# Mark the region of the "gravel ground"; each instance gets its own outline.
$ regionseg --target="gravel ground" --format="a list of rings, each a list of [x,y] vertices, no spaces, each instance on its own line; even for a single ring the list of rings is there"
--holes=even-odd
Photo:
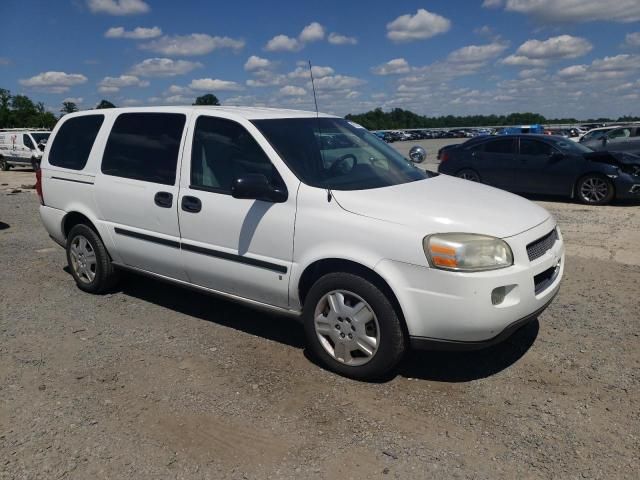
[[[563,287],[553,304],[537,320],[494,349],[471,353],[413,352],[394,375],[381,383],[361,383],[336,376],[315,365],[306,355],[302,328],[295,322],[134,275],[126,275],[119,291],[108,296],[93,296],[79,292],[66,270],[65,253],[48,238],[37,216],[37,198],[30,190],[11,194],[16,185],[33,183],[33,172],[0,172],[0,205],[0,479],[295,478],[636,478],[640,469],[640,368],[638,317],[640,309],[640,206],[587,207],[564,202],[539,202],[555,214],[567,241],[567,262]]]

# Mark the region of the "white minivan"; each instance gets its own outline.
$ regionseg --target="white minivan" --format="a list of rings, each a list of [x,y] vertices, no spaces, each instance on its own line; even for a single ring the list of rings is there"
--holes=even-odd
[[[41,201],[40,216],[52,239],[66,248],[69,267],[80,290],[98,294],[113,288],[119,269],[131,270],[302,319],[311,352],[329,368],[344,375],[362,379],[382,376],[397,364],[409,347],[446,348],[480,348],[504,339],[547,307],[558,291],[564,267],[564,245],[554,218],[544,209],[520,197],[488,186],[422,170],[361,126],[335,116],[283,109],[190,106],[176,107],[122,108],[66,114],[55,128],[45,150],[37,186]]]

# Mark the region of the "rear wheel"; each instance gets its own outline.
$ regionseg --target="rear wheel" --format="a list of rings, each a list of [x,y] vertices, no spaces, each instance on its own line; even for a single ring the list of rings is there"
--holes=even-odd
[[[615,194],[613,183],[607,178],[603,176],[595,174],[590,174],[581,178],[578,182],[576,190],[579,201],[585,204],[598,205],[604,205],[610,203]]]
[[[36,171],[40,168],[40,163],[36,158],[32,158],[31,161],[32,168],[35,172]]]
[[[99,294],[109,291],[117,282],[118,274],[113,265],[110,257],[102,241],[95,231],[85,224],[80,224],[72,227],[67,240],[67,258],[69,267],[78,287],[82,290],[91,293]]]
[[[312,353],[329,369],[345,376],[358,379],[373,379],[383,376],[395,367],[401,359],[406,349],[406,341],[398,314],[385,294],[372,283],[362,277],[347,273],[338,272],[328,274],[322,277],[312,286],[305,301],[303,315],[306,337]]]
[[[4,171],[8,171],[10,167],[6,160],[2,157],[0,157],[0,170]]]
[[[463,169],[459,171],[458,171],[456,175],[458,177],[467,180],[477,182],[481,182],[480,176],[479,175],[475,170],[469,169]]]

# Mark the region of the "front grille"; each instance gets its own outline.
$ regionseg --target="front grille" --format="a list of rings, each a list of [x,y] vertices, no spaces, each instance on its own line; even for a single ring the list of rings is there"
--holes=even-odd
[[[535,241],[527,245],[526,247],[529,260],[532,261],[541,257],[554,245],[558,238],[557,230],[554,228],[551,232]]]

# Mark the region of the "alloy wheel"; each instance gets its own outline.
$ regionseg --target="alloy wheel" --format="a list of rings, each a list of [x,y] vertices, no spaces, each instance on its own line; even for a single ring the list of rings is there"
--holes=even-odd
[[[583,181],[580,187],[580,194],[586,203],[599,203],[609,195],[609,186],[604,179],[597,177],[589,177]]]

